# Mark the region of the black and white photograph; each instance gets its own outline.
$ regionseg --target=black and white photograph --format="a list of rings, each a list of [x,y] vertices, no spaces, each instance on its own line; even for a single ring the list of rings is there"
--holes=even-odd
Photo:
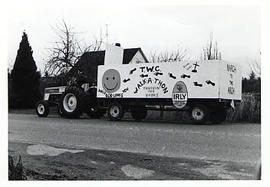
[[[261,181],[264,164],[262,160],[261,130],[261,57],[263,53],[261,45],[261,19],[262,7],[255,4],[186,4],[175,1],[170,3],[165,1],[127,1],[65,0],[45,1],[23,0],[6,3],[7,13],[7,32],[6,61],[2,62],[4,69],[7,95],[3,98],[7,101],[6,113],[7,123],[5,155],[8,181],[67,181],[177,181]]]

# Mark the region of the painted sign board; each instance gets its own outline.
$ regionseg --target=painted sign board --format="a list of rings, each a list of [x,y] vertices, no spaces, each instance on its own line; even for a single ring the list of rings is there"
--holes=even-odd
[[[177,108],[181,109],[182,108],[187,104],[188,95],[188,91],[186,86],[184,82],[182,81],[178,81],[175,85],[173,89],[172,96],[173,105]]]
[[[99,98],[172,98],[174,102],[178,103],[178,107],[180,108],[184,105],[188,98],[216,99],[217,98],[241,100],[241,72],[238,66],[234,65],[234,68],[230,66],[232,64],[219,60],[216,61],[189,61],[177,62],[155,63],[128,64],[114,65],[102,65],[98,67],[98,73],[97,96]],[[232,80],[234,86],[230,85]],[[237,71],[234,70],[236,67]]]
[[[242,76],[240,66],[235,65],[237,64],[226,63],[222,63],[219,67],[219,81],[221,86],[220,87],[220,95],[219,97],[223,99],[230,98],[236,98],[241,99],[242,91]]]

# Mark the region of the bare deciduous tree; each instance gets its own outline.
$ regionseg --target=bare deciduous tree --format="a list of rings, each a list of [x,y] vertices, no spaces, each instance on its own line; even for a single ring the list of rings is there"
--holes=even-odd
[[[182,48],[181,49],[177,49],[173,51],[169,52],[168,51],[162,52],[158,54],[155,52],[156,53],[151,53],[150,56],[150,62],[154,63],[169,62],[177,61],[181,61],[185,58],[187,54],[187,50]]]
[[[218,50],[217,41],[214,42],[213,39],[213,32],[212,34],[211,32],[209,41],[206,46],[206,47],[203,48],[203,59],[206,60],[221,60],[221,52]]]
[[[48,61],[47,62],[45,66],[45,72],[47,72],[47,74],[55,76],[55,75],[64,74],[68,72],[77,62],[82,54],[89,51],[96,51],[101,50],[102,38],[101,36],[99,42],[97,38],[96,37],[94,41],[91,45],[82,44],[82,42],[78,41],[77,36],[78,33],[74,32],[74,28],[70,26],[67,25],[65,21],[63,21],[63,23],[59,26],[55,26],[54,30],[57,35],[58,39],[57,41],[53,43],[54,46],[48,49],[49,55]]]

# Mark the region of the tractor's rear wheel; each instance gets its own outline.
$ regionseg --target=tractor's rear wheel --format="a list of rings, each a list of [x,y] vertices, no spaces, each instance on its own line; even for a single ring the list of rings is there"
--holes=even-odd
[[[79,118],[82,113],[83,109],[83,99],[85,94],[83,90],[82,89],[75,86],[71,87],[70,87],[63,93],[61,98],[59,111],[61,111],[61,112],[64,117],[71,118]]]

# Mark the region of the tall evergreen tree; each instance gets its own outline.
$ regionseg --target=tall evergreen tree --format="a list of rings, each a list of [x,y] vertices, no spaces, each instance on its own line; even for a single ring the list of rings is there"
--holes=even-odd
[[[17,54],[13,69],[11,73],[12,85],[12,99],[10,105],[14,107],[29,108],[34,107],[36,102],[41,98],[40,90],[39,88],[40,72],[37,72],[37,68],[34,60],[32,54],[33,52],[31,47],[29,44],[27,35],[24,31],[23,34]]]

